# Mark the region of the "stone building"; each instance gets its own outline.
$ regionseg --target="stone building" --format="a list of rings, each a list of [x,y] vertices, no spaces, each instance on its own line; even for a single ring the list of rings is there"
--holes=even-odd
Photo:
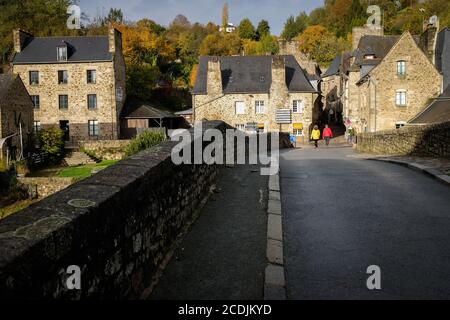
[[[115,29],[111,28],[108,36],[68,37],[36,37],[19,30],[14,31],[14,45],[15,55],[12,62],[12,72],[20,76],[26,87],[34,105],[34,126],[39,129],[55,125],[65,131],[67,141],[99,139],[100,140],[117,139],[120,134],[120,123],[119,119],[126,96],[125,89],[125,64],[122,52],[122,40],[121,33]]]
[[[15,159],[20,158],[20,153],[28,147],[32,141],[33,129],[33,104],[20,77],[7,74],[0,74],[0,158],[3,159],[7,156],[11,159]]]
[[[318,93],[313,87],[302,69],[293,56],[253,56],[231,57],[215,57],[201,56],[195,86],[193,90],[193,115],[195,121],[208,120],[222,120],[235,127],[244,131],[259,132],[279,131],[292,133],[298,136],[303,136],[308,130],[314,120],[315,104],[318,99]]]
[[[432,32],[425,32],[420,36],[413,36],[407,31],[401,36],[384,36],[382,29],[374,29],[367,27],[353,29],[353,47],[351,53],[344,53],[339,68],[342,90],[340,100],[343,110],[343,117],[359,132],[370,132],[397,128],[402,126],[425,108],[431,99],[435,98],[442,92],[441,83],[442,78],[431,59],[433,50],[433,42],[425,39],[433,39]],[[335,83],[338,78],[336,72]]]
[[[359,94],[360,130],[372,132],[397,128],[403,126],[413,117],[423,110],[431,99],[439,95],[441,91],[441,76],[438,71],[409,32],[405,33],[397,39],[385,56],[381,59],[375,55],[374,51],[363,51],[360,73],[360,78],[357,83]],[[378,63],[366,64],[367,60],[378,61]]]

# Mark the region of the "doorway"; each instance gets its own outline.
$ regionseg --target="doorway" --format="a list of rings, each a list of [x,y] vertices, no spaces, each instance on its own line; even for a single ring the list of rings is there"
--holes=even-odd
[[[70,142],[70,134],[69,121],[65,120],[61,120],[60,123],[60,129],[63,131],[64,135],[64,141],[68,142],[69,140]]]

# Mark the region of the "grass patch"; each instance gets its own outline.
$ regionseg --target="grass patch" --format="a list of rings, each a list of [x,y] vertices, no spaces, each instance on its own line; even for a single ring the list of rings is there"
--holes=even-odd
[[[117,163],[119,161],[110,160],[106,160],[96,164],[92,164],[81,166],[64,168],[57,173],[57,176],[63,178],[69,178],[84,179],[89,177],[92,175],[92,171],[97,170],[99,171],[104,169]]]
[[[8,216],[16,213],[26,208],[35,202],[35,200],[22,200],[24,201],[19,201],[13,204],[0,209],[0,219],[6,218]]]

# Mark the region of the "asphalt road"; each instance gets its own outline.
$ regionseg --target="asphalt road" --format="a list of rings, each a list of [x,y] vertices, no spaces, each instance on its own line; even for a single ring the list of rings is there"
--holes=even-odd
[[[221,170],[217,179],[217,191],[210,199],[202,211],[198,219],[173,256],[154,292],[150,298],[156,300],[262,300],[264,291],[264,273],[266,264],[268,177],[260,175],[260,166],[238,165],[232,168],[225,167]]]
[[[281,153],[281,182],[287,291],[288,299],[450,299],[450,188],[422,174],[393,164],[351,158],[352,150],[348,148],[292,150]],[[381,290],[368,290],[366,284],[368,276],[367,267],[375,264],[381,268]]]

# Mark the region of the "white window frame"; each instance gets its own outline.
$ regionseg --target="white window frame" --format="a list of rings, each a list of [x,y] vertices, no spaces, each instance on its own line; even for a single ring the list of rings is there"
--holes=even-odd
[[[407,100],[408,102],[407,95],[407,90],[401,89],[400,90],[396,90],[395,99],[396,106],[400,106],[402,107],[407,106]]]
[[[40,76],[39,71],[31,70],[33,71],[29,71],[29,79],[30,77],[29,81],[30,85],[39,85],[40,81]],[[32,75],[36,75],[35,81],[33,81],[33,79]]]
[[[34,109],[37,110],[41,109],[40,108],[40,96],[38,95],[31,95],[30,97],[32,101]]]
[[[397,61],[397,75],[400,76],[405,76],[407,72],[407,62],[404,60],[401,60]]]
[[[96,84],[97,82],[97,76],[96,78],[97,73],[96,70],[92,69],[90,69],[86,71],[86,77],[87,75],[86,81],[87,79],[87,84]],[[90,74],[91,76],[91,82],[90,79]]]
[[[304,101],[302,100],[293,100],[292,107],[293,113],[298,114],[303,114],[305,106],[304,105]]]
[[[100,128],[99,121],[97,120],[89,120],[88,123],[88,135],[91,137],[98,137],[100,132]]]
[[[67,61],[68,59],[68,47],[66,46],[58,46],[57,49],[57,61]]]
[[[304,129],[293,129],[293,135],[297,137],[299,137],[304,135],[303,130]]]
[[[244,101],[236,101],[235,104],[235,114],[238,115],[242,115],[246,114],[246,106]]]
[[[244,132],[246,131],[246,125],[244,124],[236,124],[235,126],[237,130]]]
[[[265,111],[265,101],[263,100],[258,100],[256,101],[255,102],[255,113],[258,114],[263,114],[267,113]]]
[[[39,121],[34,121],[33,125],[33,129],[35,134],[39,133],[39,132],[41,129],[41,122]]]

